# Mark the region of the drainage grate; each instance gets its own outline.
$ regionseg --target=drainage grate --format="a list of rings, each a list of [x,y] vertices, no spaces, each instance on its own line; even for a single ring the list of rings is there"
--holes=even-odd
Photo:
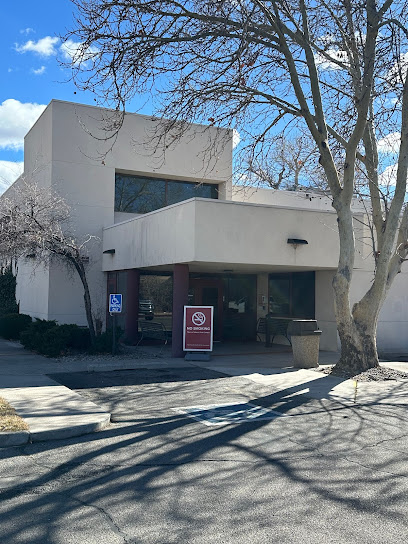
[[[284,415],[280,413],[249,403],[235,403],[231,404],[204,405],[174,408],[173,410],[177,412],[188,416],[197,420],[208,426],[254,422],[264,420],[271,420]]]

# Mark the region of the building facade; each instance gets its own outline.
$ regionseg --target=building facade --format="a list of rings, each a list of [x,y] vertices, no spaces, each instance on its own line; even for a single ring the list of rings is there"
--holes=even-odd
[[[108,293],[123,293],[124,310],[119,319],[129,342],[137,342],[140,320],[160,321],[171,334],[174,356],[182,355],[182,313],[184,304],[214,306],[215,341],[256,341],[258,320],[267,314],[283,319],[314,318],[322,330],[321,349],[338,350],[331,283],[337,264],[339,247],[336,216],[327,197],[318,194],[248,189],[232,186],[232,131],[193,124],[178,138],[177,125],[164,141],[153,144],[151,139],[158,135],[158,121],[142,115],[126,114],[121,129],[113,139],[105,139],[116,113],[99,108],[58,101],[52,101],[25,138],[24,179],[60,193],[71,207],[78,238],[90,235],[97,237],[89,250],[88,276],[95,315],[102,323],[110,325],[107,307]],[[82,289],[79,281],[56,262],[41,270],[25,260],[18,268],[17,293],[21,312],[39,318],[86,325]],[[381,313],[378,334],[378,344],[381,351],[404,351],[408,349],[407,273],[403,271],[397,278]],[[370,254],[369,233],[364,220],[364,208],[356,202],[354,207],[356,244],[353,296],[357,300],[368,287],[372,277],[373,264]]]

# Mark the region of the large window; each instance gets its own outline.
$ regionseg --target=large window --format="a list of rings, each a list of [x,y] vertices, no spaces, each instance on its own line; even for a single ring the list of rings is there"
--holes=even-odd
[[[269,313],[274,316],[279,317],[290,317],[297,318],[314,319],[315,315],[315,272],[297,272],[299,273],[269,274]]]
[[[194,197],[200,197],[218,199],[218,186],[210,184],[198,184],[190,182],[186,182],[136,176],[121,174],[117,173],[115,177],[115,211],[133,213],[146,213]]]

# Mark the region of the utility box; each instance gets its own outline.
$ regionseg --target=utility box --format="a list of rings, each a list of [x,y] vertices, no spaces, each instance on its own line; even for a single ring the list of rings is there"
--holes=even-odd
[[[299,368],[313,368],[318,367],[320,335],[321,335],[322,331],[318,329],[317,322],[316,320],[294,320],[289,324],[288,333],[291,337],[292,348],[293,352],[294,367]]]

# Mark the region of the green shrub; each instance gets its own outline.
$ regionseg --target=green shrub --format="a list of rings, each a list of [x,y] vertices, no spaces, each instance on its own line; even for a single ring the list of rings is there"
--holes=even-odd
[[[88,328],[82,328],[74,324],[67,324],[59,325],[53,320],[49,321],[38,319],[29,326],[29,327],[21,336],[21,343],[28,349],[33,350],[49,357],[55,357],[73,350],[86,351],[90,345],[90,336]]]
[[[112,329],[108,329],[108,330],[104,332],[97,336],[96,336],[94,345],[90,347],[90,353],[108,353],[112,351],[113,338],[112,335]],[[122,329],[120,327],[116,327],[115,344],[115,349],[117,352],[119,343],[119,339],[123,333]]]
[[[77,351],[84,351],[88,350],[92,353],[107,353],[112,351],[112,328],[97,336],[95,340],[95,344],[91,346],[89,329],[78,326],[74,324],[68,324],[58,325],[55,320],[49,321],[38,319],[36,321],[32,322],[25,331],[21,333],[20,340],[24,347],[50,357],[57,357],[72,350]],[[121,327],[116,327],[116,350],[118,347],[118,343],[122,333]]]
[[[66,325],[67,327],[71,327],[71,332],[69,342],[69,347],[75,350],[84,351],[89,349],[91,343],[89,330],[88,328],[80,327],[76,325]]]
[[[36,321],[32,322],[27,329],[20,334],[20,340],[23,345],[26,349],[37,351],[41,353],[43,338],[46,331],[58,325],[55,320],[48,321],[36,318]]]
[[[38,351],[44,355],[48,357],[57,357],[59,356],[68,349],[69,340],[70,340],[71,331],[68,327],[63,325],[58,327],[58,325],[45,331],[43,335],[41,347]]]
[[[0,317],[0,336],[9,339],[17,340],[20,338],[20,334],[28,328],[32,322],[32,318],[28,315],[24,314],[12,313]]]

